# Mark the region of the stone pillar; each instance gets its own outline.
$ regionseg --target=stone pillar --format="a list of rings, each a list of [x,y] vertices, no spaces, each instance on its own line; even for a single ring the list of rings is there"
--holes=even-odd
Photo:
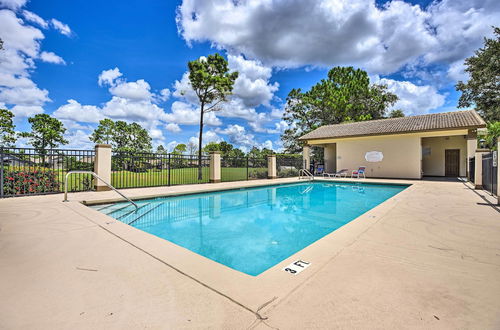
[[[112,152],[111,145],[107,144],[95,144],[95,150],[94,171],[98,176],[111,185],[111,158]],[[96,179],[94,181],[94,186],[96,191],[106,191],[111,189],[101,181]]]
[[[277,177],[277,168],[276,155],[269,155],[268,158],[268,179],[276,179]]]
[[[221,155],[219,151],[213,151],[211,152],[210,153],[210,175],[209,179],[210,183],[217,183],[221,182]]]
[[[474,185],[475,189],[482,189],[482,156],[485,152],[486,153],[490,151],[487,149],[477,149],[475,155],[475,168],[474,181]]]
[[[469,130],[468,131],[468,135],[466,136],[467,142],[467,157],[466,172],[466,176],[469,177],[469,170],[470,172],[469,165],[469,159],[474,156],[477,149],[477,130],[471,130],[473,129]]]
[[[306,145],[303,148],[303,165],[305,169],[309,170],[310,168],[310,146]]]

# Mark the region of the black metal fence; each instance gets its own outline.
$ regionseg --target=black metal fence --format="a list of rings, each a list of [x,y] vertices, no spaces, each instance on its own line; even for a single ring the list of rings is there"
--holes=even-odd
[[[247,178],[248,180],[263,179],[267,179],[268,175],[268,162],[267,158],[248,158],[247,161],[247,171],[248,175]]]
[[[113,152],[112,157],[112,175],[111,184],[116,188],[133,188],[144,187],[167,186],[184,184],[209,183],[209,165],[210,157],[203,155],[201,161],[201,179],[199,179],[198,172],[198,157],[194,155],[151,153],[123,152]]]
[[[469,161],[468,174],[468,178],[470,182],[474,183],[475,179],[475,157],[470,157],[468,161]]]
[[[497,195],[497,189],[498,175],[497,164],[494,163],[494,152],[490,152],[482,155],[482,183],[483,189],[489,192],[493,195]]]
[[[268,176],[268,167],[267,158],[260,158],[238,157],[221,157],[221,182],[236,181],[247,180],[262,179],[266,179]]]
[[[221,157],[221,182],[237,181],[248,180],[249,171],[248,168],[248,157]]]
[[[303,161],[302,156],[284,155],[277,155],[276,158],[277,175],[281,178],[286,177],[294,177],[299,175],[299,170],[305,167]]]
[[[95,150],[55,149],[41,150],[33,148],[0,148],[0,198],[18,196],[59,193],[64,191],[64,180],[68,171],[77,170],[94,171]],[[210,158],[207,154],[202,156],[201,165],[201,179],[199,179],[197,155],[189,155],[157,153],[118,152],[114,151],[112,155],[111,164],[112,169],[111,178],[111,184],[117,188],[132,188],[204,183],[209,182],[209,172]],[[268,158],[234,157],[222,157],[221,162],[221,181],[236,181],[243,180],[264,179],[268,178]],[[277,155],[277,171],[279,177],[289,177],[298,175],[298,170],[303,167],[301,157],[286,155]],[[70,175],[68,182],[68,191],[72,192],[89,191],[94,189],[94,180],[91,174],[77,174]]]
[[[64,180],[67,172],[73,170],[86,170],[93,171],[95,154],[94,150],[54,149],[14,148],[0,148],[0,198],[8,197],[46,194],[64,192]],[[87,174],[74,174],[68,178],[68,190],[73,192],[82,191],[88,191],[94,189],[94,182],[92,176]]]

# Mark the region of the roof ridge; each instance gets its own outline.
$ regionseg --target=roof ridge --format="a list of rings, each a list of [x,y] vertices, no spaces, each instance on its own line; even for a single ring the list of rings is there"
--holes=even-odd
[[[471,109],[468,110],[462,110],[445,112],[433,113],[424,114],[401,117],[391,118],[383,118],[371,120],[367,120],[354,122],[346,122],[335,124],[333,124],[323,125],[319,127],[329,127],[333,126],[346,125],[364,123],[369,122],[390,121],[403,120],[405,119],[419,117],[420,117],[443,115],[461,113],[470,112],[472,113],[481,120],[483,120],[475,110]]]
[[[485,122],[477,112],[473,109],[465,110],[435,113],[403,117],[372,120],[327,125],[321,126],[310,132],[300,137],[300,139],[311,139],[324,137],[342,137],[368,135],[377,135],[393,133],[402,133],[424,131],[429,130],[469,128],[474,128],[485,127]]]

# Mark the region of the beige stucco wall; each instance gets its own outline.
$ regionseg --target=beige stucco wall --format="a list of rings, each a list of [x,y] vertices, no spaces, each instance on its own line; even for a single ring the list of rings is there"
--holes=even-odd
[[[423,155],[423,174],[429,176],[445,176],[445,149],[460,149],[460,176],[466,176],[467,145],[467,140],[465,136],[449,136],[447,137],[436,137],[422,138],[422,148],[430,148],[430,155]]]
[[[368,177],[406,178],[421,179],[421,149],[420,136],[414,135],[400,135],[398,136],[375,136],[344,139],[336,141],[337,157],[337,170],[345,168],[351,171],[361,166],[367,166],[366,174]],[[372,163],[365,160],[365,154],[370,151],[379,151],[383,153],[384,157],[381,162]]]

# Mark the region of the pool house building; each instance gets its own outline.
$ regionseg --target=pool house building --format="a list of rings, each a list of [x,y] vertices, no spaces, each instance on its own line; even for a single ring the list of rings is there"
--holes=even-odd
[[[345,169],[351,172],[361,166],[366,166],[366,177],[420,179],[424,176],[456,177],[468,175],[468,159],[474,156],[477,149],[477,129],[487,126],[484,121],[474,110],[461,111],[357,122],[323,126],[299,138],[306,143],[303,153],[306,165],[309,169],[310,159],[310,146],[324,147],[324,172],[331,173]]]

